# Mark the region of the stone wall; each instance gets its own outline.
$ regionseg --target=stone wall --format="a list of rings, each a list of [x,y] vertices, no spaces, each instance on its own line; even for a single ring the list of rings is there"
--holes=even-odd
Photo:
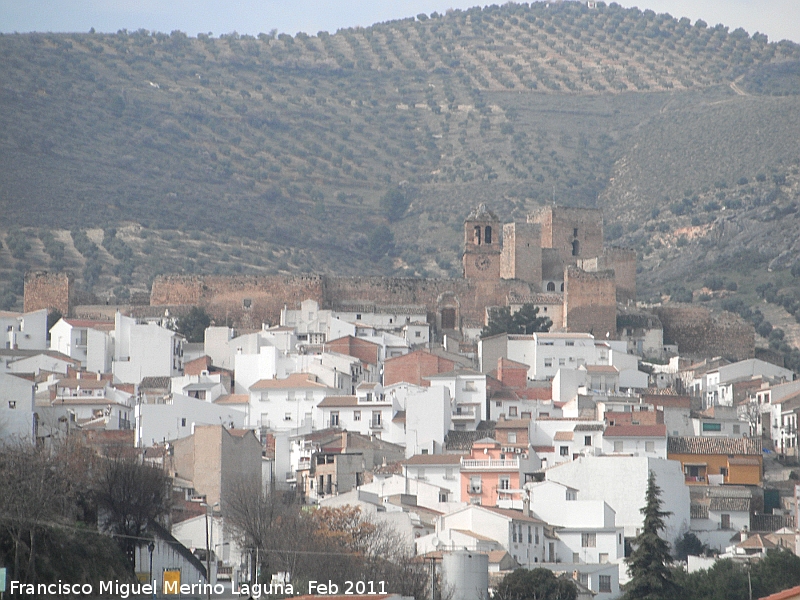
[[[542,247],[557,249],[564,263],[575,265],[579,258],[584,258],[598,256],[603,252],[603,218],[602,211],[598,209],[575,208],[565,207],[543,207],[532,212],[528,217],[528,222],[541,224],[541,233]]]
[[[565,271],[565,287],[564,316],[565,328],[570,332],[587,332],[593,334],[598,340],[607,339],[616,339],[616,292],[613,271],[604,271],[589,273],[578,268],[570,266]]]
[[[500,275],[502,279],[516,279],[540,286],[542,279],[542,259],[540,226],[532,223],[510,223],[503,226],[503,244]]]
[[[714,313],[701,306],[675,304],[656,308],[655,311],[662,323],[665,343],[678,344],[680,355],[696,358],[709,358],[720,356],[736,361],[755,357],[755,332],[753,326],[736,315],[728,312]]]
[[[27,273],[25,277],[23,311],[26,313],[43,309],[56,309],[64,316],[70,316],[72,293],[72,279],[70,274],[62,272],[52,273],[38,271]]]
[[[615,274],[616,292],[617,301],[623,303],[634,302],[636,298],[636,264],[637,258],[635,250],[623,248],[605,248],[600,256],[578,260],[578,266],[589,272],[595,272],[607,270],[613,270]]]

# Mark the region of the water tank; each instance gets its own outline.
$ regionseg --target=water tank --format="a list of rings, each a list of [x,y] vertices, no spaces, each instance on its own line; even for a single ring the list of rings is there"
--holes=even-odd
[[[488,600],[488,555],[469,551],[454,551],[443,554],[442,570],[443,582],[442,596],[454,600]]]

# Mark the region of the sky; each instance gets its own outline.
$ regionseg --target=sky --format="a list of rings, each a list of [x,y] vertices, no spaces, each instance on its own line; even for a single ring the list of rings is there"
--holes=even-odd
[[[0,0],[0,32],[86,32],[93,27],[100,32],[115,32],[121,29],[136,30],[141,28],[168,33],[177,29],[193,36],[202,33],[220,34],[234,32],[255,35],[277,29],[279,33],[295,34],[300,31],[312,34],[322,31],[334,32],[341,27],[366,26],[379,22],[413,16],[420,13],[443,12],[451,8],[465,9],[480,4],[474,0],[187,0]],[[767,34],[771,42],[786,39],[800,43],[800,0],[617,0],[622,6],[632,6],[696,20],[702,19],[712,26],[721,23],[733,29],[742,27],[751,34],[758,32]]]

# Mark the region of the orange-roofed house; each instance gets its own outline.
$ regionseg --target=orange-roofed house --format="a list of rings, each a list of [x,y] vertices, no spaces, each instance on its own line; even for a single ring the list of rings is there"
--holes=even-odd
[[[461,501],[476,505],[491,507],[500,506],[508,508],[522,508],[523,486],[526,482],[533,480],[533,472],[539,468],[538,460],[535,466],[530,454],[504,450],[500,442],[492,438],[483,438],[473,443],[470,455],[461,457]]]
[[[690,485],[705,485],[716,480],[719,484],[760,485],[762,481],[762,444],[760,438],[673,437],[669,437],[667,444],[667,459],[681,461],[686,483]]]

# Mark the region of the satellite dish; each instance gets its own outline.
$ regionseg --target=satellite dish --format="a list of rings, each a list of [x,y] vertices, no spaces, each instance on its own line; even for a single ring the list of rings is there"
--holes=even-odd
[[[442,544],[442,542],[438,537],[434,537],[431,542],[433,547],[435,548],[439,548]]]

